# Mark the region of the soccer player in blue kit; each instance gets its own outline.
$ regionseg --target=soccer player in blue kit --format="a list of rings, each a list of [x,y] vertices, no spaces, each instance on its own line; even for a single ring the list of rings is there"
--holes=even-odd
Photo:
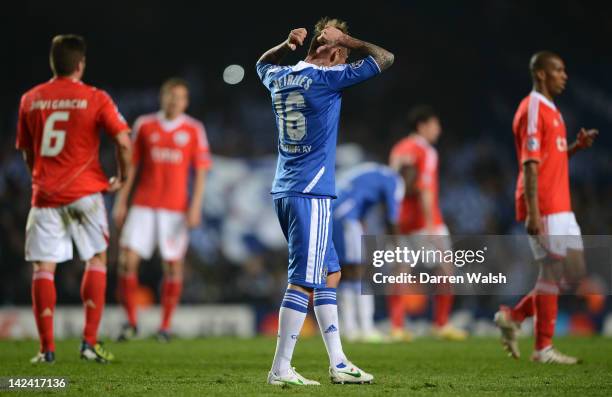
[[[339,290],[340,311],[344,336],[349,340],[360,340],[366,342],[382,342],[383,338],[374,326],[374,295],[362,293],[360,281],[364,268],[361,258],[361,242],[366,218],[376,206],[381,205],[383,209],[377,217],[384,221],[385,233],[392,235],[399,234],[397,227],[400,205],[404,196],[405,186],[403,179],[396,171],[385,165],[369,162],[350,168],[338,176],[338,198],[334,201],[332,210],[333,226],[333,243],[338,255],[343,275]]]
[[[346,23],[336,19],[323,18],[316,25],[306,59],[292,66],[279,66],[284,55],[302,45],[307,35],[306,28],[293,29],[286,40],[264,53],[256,64],[257,73],[270,93],[278,130],[278,158],[276,174],[271,192],[279,221],[288,242],[289,256],[287,289],[280,308],[278,337],[274,360],[267,380],[269,384],[319,385],[318,382],[304,378],[291,367],[291,360],[295,346],[306,316],[310,296],[314,291],[314,309],[329,357],[329,373],[333,383],[372,383],[373,377],[350,362],[343,352],[339,333],[336,292],[340,279],[340,269],[336,252],[332,243],[331,216],[331,200],[335,198],[335,156],[342,90],[373,77],[390,67],[394,59],[393,54],[377,46],[348,36]],[[345,64],[351,50],[363,53],[366,57],[351,64]]]

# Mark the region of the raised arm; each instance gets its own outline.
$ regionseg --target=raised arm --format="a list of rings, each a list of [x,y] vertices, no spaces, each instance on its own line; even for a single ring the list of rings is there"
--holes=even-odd
[[[289,51],[295,51],[298,46],[302,46],[307,34],[307,30],[304,28],[299,28],[291,31],[286,40],[265,52],[259,59],[258,62],[278,65]]]
[[[317,52],[321,52],[327,48],[337,45],[356,51],[360,52],[368,56],[372,56],[382,71],[390,67],[394,61],[394,54],[374,44],[354,38],[349,35],[344,33],[338,29],[333,27],[326,27],[321,33],[317,40],[325,45],[323,45],[317,48]]]

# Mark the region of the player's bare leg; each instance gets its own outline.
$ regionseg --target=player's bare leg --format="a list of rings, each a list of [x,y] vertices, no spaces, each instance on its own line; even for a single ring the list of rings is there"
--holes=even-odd
[[[586,265],[584,257],[584,253],[582,250],[568,249],[567,251],[565,260],[563,264],[564,265],[563,276],[566,289],[570,291],[576,291],[576,290],[584,280],[586,276]]]
[[[56,292],[54,278],[56,264],[51,262],[33,262],[32,290],[31,294],[32,298],[32,307],[39,335],[40,343],[40,349],[37,355],[31,359],[31,363],[52,363],[55,359],[55,350],[53,328],[53,323],[56,301]]]
[[[464,341],[467,337],[467,331],[456,327],[449,323],[449,319],[454,299],[452,288],[450,284],[444,283],[438,285],[433,297],[434,307],[434,323],[432,331],[435,336],[441,339],[456,341]],[[451,263],[443,263],[437,267],[436,271],[437,275],[444,276],[452,276],[454,273],[454,265]]]
[[[138,271],[141,258],[134,250],[127,248],[121,248],[119,255],[119,259],[118,276],[120,301],[126,313],[128,322],[122,326],[118,341],[126,341],[132,339],[137,336],[137,307],[136,296],[138,288]]]
[[[167,342],[170,340],[170,336],[169,332],[171,327],[171,322],[172,316],[180,300],[183,282],[183,260],[178,260],[176,261],[164,261],[162,265],[164,274],[162,284],[161,302],[162,308],[162,315],[160,328],[157,334],[157,339],[161,342]]]
[[[96,254],[86,262],[85,271],[82,279],[81,290],[81,296],[83,303],[85,314],[85,324],[83,332],[83,340],[81,346],[81,358],[102,363],[108,362],[114,359],[114,355],[103,348],[97,339],[97,334],[104,308],[105,302],[107,266],[107,259],[106,252],[101,252]]]

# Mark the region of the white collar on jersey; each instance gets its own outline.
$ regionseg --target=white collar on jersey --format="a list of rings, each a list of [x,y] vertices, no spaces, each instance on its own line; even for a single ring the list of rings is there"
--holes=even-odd
[[[424,137],[417,133],[414,133],[413,135],[415,140],[420,143],[428,147],[432,147],[431,143],[424,138]]]
[[[341,71],[348,65],[344,64],[341,64],[329,67],[315,65],[315,64],[310,63],[303,61],[299,61],[297,64],[291,67],[294,72],[300,71],[307,68],[313,68],[318,70]]]
[[[162,128],[166,131],[171,131],[175,129],[181,124],[184,122],[184,115],[180,115],[174,119],[172,120],[168,120],[165,116],[163,112],[164,111],[160,111],[158,112],[157,112],[156,116]]]
[[[531,93],[531,95],[535,97],[539,100],[544,103],[551,108],[555,110],[556,110],[556,107],[554,103],[542,94],[534,90]]]

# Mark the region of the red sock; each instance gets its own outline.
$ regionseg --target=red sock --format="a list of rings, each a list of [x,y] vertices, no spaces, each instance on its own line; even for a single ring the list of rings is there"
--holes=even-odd
[[[444,294],[440,295],[434,295],[434,324],[438,327],[442,327],[447,324],[449,318],[453,303],[454,299],[454,295],[450,294]]]
[[[138,287],[138,279],[136,274],[119,275],[119,293],[121,302],[126,312],[129,324],[134,327],[137,325],[137,313],[136,294]]]
[[[552,345],[552,338],[553,338],[558,307],[558,288],[555,283],[539,281],[536,286],[536,294],[534,299],[535,303],[535,331],[536,337],[535,346],[536,350],[541,350]]]
[[[91,345],[97,344],[97,333],[102,316],[105,302],[106,280],[106,267],[98,264],[89,264],[82,278],[81,291],[81,297],[84,305],[85,315],[85,324],[83,332],[83,339]]]
[[[173,278],[165,277],[162,284],[161,305],[162,303],[162,320],[160,330],[164,331],[168,331],[170,327],[172,315],[180,299],[182,288],[182,278]]]
[[[526,318],[534,316],[535,312],[535,304],[534,293],[532,292],[527,295],[523,297],[515,307],[511,309],[510,314],[513,321],[520,322],[524,321]]]
[[[56,291],[54,281],[54,273],[46,271],[34,271],[32,281],[32,303],[33,311],[39,335],[41,352],[55,351],[53,328],[53,320],[56,302]]]
[[[405,312],[404,307],[403,300],[401,295],[389,295],[387,299],[388,308],[392,329],[404,329]]]

